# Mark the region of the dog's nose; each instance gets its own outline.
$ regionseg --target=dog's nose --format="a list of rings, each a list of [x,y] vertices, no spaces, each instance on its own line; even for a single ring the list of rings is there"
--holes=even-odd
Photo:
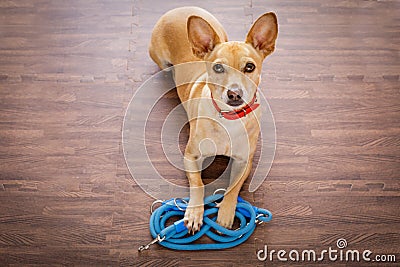
[[[243,90],[239,88],[240,87],[236,84],[234,85],[232,85],[230,89],[227,91],[227,95],[230,100],[235,100],[233,101],[240,100],[242,98],[243,94]]]

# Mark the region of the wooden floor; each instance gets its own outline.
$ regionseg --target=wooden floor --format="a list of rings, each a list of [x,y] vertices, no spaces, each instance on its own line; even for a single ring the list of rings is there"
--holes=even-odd
[[[242,195],[257,206],[268,208],[274,215],[273,221],[259,227],[245,244],[229,250],[206,252],[176,252],[157,246],[139,255],[137,248],[151,239],[148,230],[148,208],[153,200],[133,180],[124,161],[121,136],[124,113],[135,90],[158,69],[146,53],[152,27],[161,14],[172,8],[194,3],[188,0],[180,1],[111,0],[37,1],[0,1],[0,266],[40,265],[125,266],[258,266],[279,264],[275,257],[274,262],[258,262],[256,252],[266,244],[271,249],[314,249],[318,251],[335,246],[339,237],[347,240],[349,249],[370,250],[375,254],[394,254],[400,262],[400,40],[399,1],[310,1],[266,1],[262,0],[200,1],[198,5],[209,10],[225,25],[231,40],[242,40],[253,20],[262,13],[272,10],[278,14],[280,29],[276,52],[265,61],[261,90],[267,95],[276,122],[277,136],[276,157],[267,179],[255,194],[243,191]],[[209,173],[217,172],[226,163],[222,160],[215,163]],[[345,262],[330,262],[326,260],[318,264],[329,266],[345,266]],[[174,92],[163,100],[177,103]],[[297,266],[311,266],[309,262],[297,262]],[[184,173],[178,171],[179,179],[185,179]],[[397,266],[389,263],[377,266]]]

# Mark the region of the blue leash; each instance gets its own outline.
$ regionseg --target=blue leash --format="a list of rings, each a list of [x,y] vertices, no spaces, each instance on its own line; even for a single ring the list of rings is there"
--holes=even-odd
[[[272,215],[270,211],[253,206],[239,196],[235,214],[240,222],[240,227],[235,230],[230,230],[223,227],[216,223],[218,209],[215,202],[222,200],[223,194],[216,194],[205,198],[205,208],[202,227],[198,232],[193,235],[188,235],[188,230],[185,226],[182,218],[167,227],[166,223],[170,217],[183,217],[186,209],[189,198],[176,198],[165,201],[155,201],[163,204],[153,212],[150,218],[150,230],[151,234],[154,239],[148,244],[139,248],[139,251],[147,250],[153,244],[158,243],[163,246],[171,249],[180,250],[211,250],[224,249],[234,247],[246,241],[254,231],[257,224],[270,221],[272,219]],[[204,235],[207,235],[215,243],[205,244],[192,243]],[[215,233],[216,230],[220,234]],[[209,216],[214,214],[216,216]]]

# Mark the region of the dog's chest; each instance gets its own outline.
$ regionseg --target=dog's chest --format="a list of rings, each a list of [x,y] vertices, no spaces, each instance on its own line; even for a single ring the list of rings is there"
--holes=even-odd
[[[229,121],[223,118],[217,118],[214,120],[199,120],[198,122],[196,134],[199,140],[207,140],[205,141],[199,141],[203,156],[224,155],[234,157],[247,157],[252,150],[252,145],[258,136],[257,127],[251,127],[251,123],[257,123],[256,118],[246,118],[233,121]]]

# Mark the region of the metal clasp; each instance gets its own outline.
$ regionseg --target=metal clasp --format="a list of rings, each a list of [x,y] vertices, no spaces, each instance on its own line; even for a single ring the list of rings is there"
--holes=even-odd
[[[255,223],[259,225],[263,224],[265,222],[263,221],[258,219],[258,218],[263,217],[268,217],[266,215],[262,214],[258,214],[256,217]]]
[[[221,110],[219,113],[219,117],[222,118],[224,118],[223,113],[227,113],[230,111],[225,111]]]
[[[181,211],[185,211],[186,210],[182,208],[178,205],[177,200],[179,200],[183,202],[184,204],[188,205],[188,202],[182,198],[174,198],[173,201],[174,201],[174,205]]]
[[[228,189],[220,188],[218,189],[216,189],[213,194],[214,195],[215,195],[219,192],[222,191],[225,195],[225,193],[227,190]],[[222,202],[219,202],[215,201],[214,204],[218,205]]]
[[[159,243],[165,240],[166,237],[161,238],[159,234],[157,237],[146,245],[143,245],[138,248],[138,251],[141,252],[144,250],[150,249],[149,248],[150,246],[156,243]]]
[[[213,194],[214,195],[215,195],[219,192],[222,191],[224,194],[227,190],[223,188],[218,188],[220,189],[216,189]]]
[[[164,201],[162,200],[156,200],[151,204],[150,211],[151,215],[154,211],[154,206],[159,203],[162,204],[163,204]]]

